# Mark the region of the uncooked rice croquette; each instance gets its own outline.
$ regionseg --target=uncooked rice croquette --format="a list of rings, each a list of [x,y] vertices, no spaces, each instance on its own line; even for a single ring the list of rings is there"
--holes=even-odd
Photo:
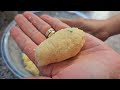
[[[77,28],[66,28],[58,31],[50,37],[42,42],[36,49],[35,53],[35,57],[38,62],[39,66],[44,66],[49,64],[63,61],[72,57],[78,54],[83,46],[85,42],[85,32],[84,32],[81,30]]]

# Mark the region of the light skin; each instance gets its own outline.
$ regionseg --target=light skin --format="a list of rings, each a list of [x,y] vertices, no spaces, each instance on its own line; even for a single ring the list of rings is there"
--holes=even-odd
[[[120,21],[120,14],[119,14],[117,15],[116,15],[108,19],[104,20],[87,19],[83,18],[71,19],[61,19],[61,21],[67,24],[72,27],[77,27],[84,30],[84,31],[89,33],[100,39],[104,41],[110,37],[111,36],[118,34],[120,34],[120,23],[119,25]]]
[[[37,77],[26,77],[26,79],[82,79],[87,78],[85,79],[98,78],[107,78],[105,79],[112,78],[119,78],[120,76],[120,55],[113,50],[102,42],[102,41],[91,35],[87,33],[85,35],[85,39],[86,41],[81,51],[78,55],[74,57],[69,59],[62,62],[51,64],[42,67],[38,66],[37,66],[39,69],[42,75],[43,76]],[[64,23],[58,19],[45,15],[41,15],[43,16],[39,17],[35,15],[30,12],[25,12],[24,14],[20,14],[15,17],[15,19],[17,23],[18,26],[14,26],[10,31],[10,33],[13,38],[21,49],[35,64],[38,62],[35,58],[35,50],[37,46],[47,38],[46,36],[45,38],[45,33],[50,27],[54,28],[56,32],[57,31],[61,29],[70,27],[71,25],[68,24],[68,25]]]

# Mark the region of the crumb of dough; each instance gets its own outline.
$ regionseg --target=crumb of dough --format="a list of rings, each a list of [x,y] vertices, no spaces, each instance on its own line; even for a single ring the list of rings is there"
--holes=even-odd
[[[37,61],[38,59],[39,65],[40,66],[44,66],[49,64],[63,61],[72,57],[73,57],[79,53],[85,42],[85,32],[82,32],[84,31],[77,28],[66,28],[58,31],[49,38],[44,41],[36,48],[35,53],[35,57]]]
[[[29,59],[27,55],[23,53],[22,55],[22,59],[25,66],[25,69],[31,73],[36,76],[39,76],[39,72],[40,73],[38,69],[33,62]]]

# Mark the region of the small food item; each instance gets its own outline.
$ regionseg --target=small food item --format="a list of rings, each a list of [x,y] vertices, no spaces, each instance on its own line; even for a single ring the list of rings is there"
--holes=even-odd
[[[27,55],[23,53],[22,56],[23,62],[25,66],[25,69],[31,73],[36,76],[39,76],[39,72],[40,73],[38,69],[33,62],[29,59]]]
[[[78,54],[83,46],[85,42],[85,33],[81,30],[77,28],[65,28],[67,29],[63,29],[58,31],[49,38],[44,41],[36,48],[35,55],[36,60],[38,60],[38,65],[40,66],[44,66],[49,64],[63,61],[72,57]]]

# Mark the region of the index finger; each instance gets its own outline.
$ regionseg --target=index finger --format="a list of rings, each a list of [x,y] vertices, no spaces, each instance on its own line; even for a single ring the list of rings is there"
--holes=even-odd
[[[16,42],[17,44],[20,48],[30,59],[31,61],[32,59],[33,63],[37,64],[34,62],[36,62],[35,59],[35,50],[37,46],[27,35],[25,35],[21,29],[15,26],[11,28],[10,33],[13,38]]]

